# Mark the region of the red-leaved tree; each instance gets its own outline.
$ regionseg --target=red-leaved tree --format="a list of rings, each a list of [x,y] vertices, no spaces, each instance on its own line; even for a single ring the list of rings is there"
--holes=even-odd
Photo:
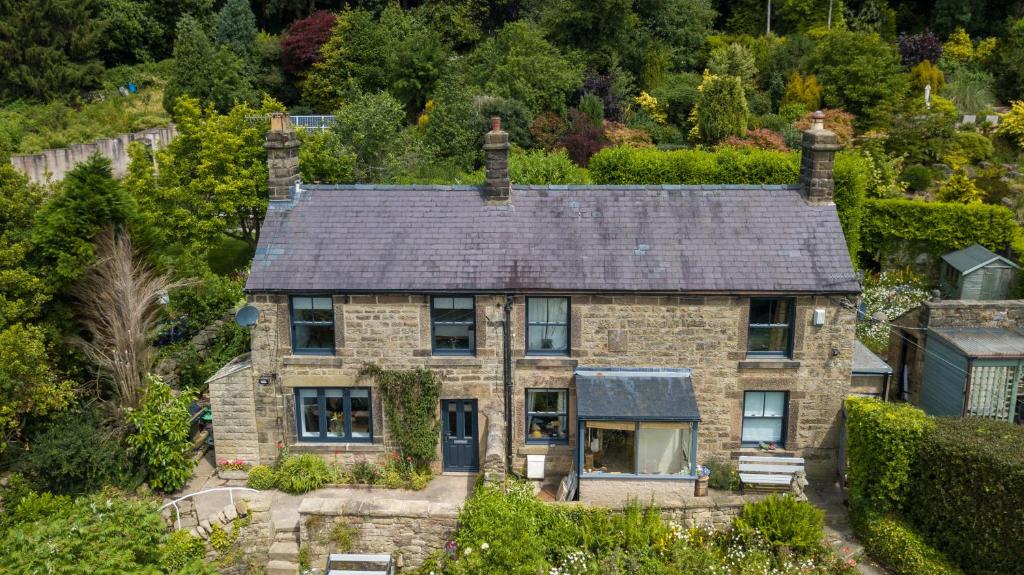
[[[281,43],[284,67],[287,72],[294,74],[302,73],[307,70],[319,59],[321,46],[327,42],[336,23],[336,17],[332,12],[321,10],[304,19],[295,21],[289,28]]]

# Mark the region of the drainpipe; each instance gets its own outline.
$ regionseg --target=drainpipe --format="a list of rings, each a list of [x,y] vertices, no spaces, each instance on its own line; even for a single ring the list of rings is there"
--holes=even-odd
[[[504,304],[503,341],[503,372],[505,416],[506,468],[506,474],[511,474],[513,469],[512,440],[513,427],[512,422],[512,398],[513,394],[512,383],[511,333],[511,314],[513,303],[513,298],[512,294],[506,294],[506,300]]]

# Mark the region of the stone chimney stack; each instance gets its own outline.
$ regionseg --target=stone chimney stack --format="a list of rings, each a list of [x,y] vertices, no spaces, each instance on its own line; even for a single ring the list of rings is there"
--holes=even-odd
[[[833,201],[834,184],[833,175],[833,165],[835,152],[840,148],[836,134],[824,128],[824,113],[817,110],[812,116],[812,124],[809,130],[804,131],[802,135],[800,177],[799,181],[802,195],[807,201],[825,203]]]
[[[491,117],[491,130],[485,136],[484,146],[486,171],[485,196],[490,200],[501,201],[509,201],[511,185],[508,169],[509,152],[510,148],[508,133],[502,130],[500,117]]]
[[[283,113],[272,113],[271,118],[271,126],[266,138],[265,147],[267,151],[267,158],[269,171],[268,188],[270,200],[287,200],[291,198],[293,187],[299,179],[299,164],[298,153],[300,144],[296,133],[287,114]]]

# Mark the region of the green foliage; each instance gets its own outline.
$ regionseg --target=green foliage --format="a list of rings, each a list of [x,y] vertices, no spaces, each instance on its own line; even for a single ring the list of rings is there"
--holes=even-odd
[[[43,305],[51,298],[40,272],[28,269],[27,262],[31,248],[31,228],[43,200],[43,189],[29,184],[26,178],[8,164],[0,164],[0,329],[17,322],[33,319],[41,313]]]
[[[1005,102],[1018,98],[1024,91],[1024,17],[1008,23],[1005,34],[998,41],[998,49],[992,52],[990,58],[991,62],[988,68],[996,75],[996,95]]]
[[[709,144],[714,144],[730,136],[742,137],[746,131],[749,112],[741,81],[738,77],[726,76],[705,75],[693,114],[695,118],[694,133],[700,141]]]
[[[253,77],[256,71],[257,59],[257,42],[258,30],[256,24],[255,16],[252,11],[249,0],[227,0],[217,14],[214,38],[216,45],[225,47],[233,54],[241,60],[246,76]]]
[[[493,37],[486,40],[467,58],[465,72],[467,81],[488,94],[521,101],[536,114],[546,110],[563,110],[567,96],[582,84],[582,66],[565,57],[558,49],[547,41],[541,31],[525,21],[507,24]]]
[[[253,489],[262,490],[266,490],[273,489],[276,485],[276,473],[271,467],[263,465],[256,465],[249,469],[247,480],[247,486]]]
[[[928,85],[936,92],[941,90],[945,83],[945,75],[938,67],[934,65],[928,60],[924,60],[911,69],[911,80],[913,87],[923,91]]]
[[[904,156],[893,155],[886,152],[885,146],[887,142],[884,137],[865,137],[861,140],[860,153],[870,163],[871,169],[867,187],[867,196],[875,198],[902,198],[906,191],[906,186],[900,178],[905,160]]]
[[[478,112],[478,120],[475,132],[479,143],[478,148],[482,143],[482,136],[490,130],[492,117],[497,117],[501,118],[503,130],[509,134],[510,143],[525,148],[531,147],[533,143],[529,128],[533,118],[533,114],[523,103],[516,100],[492,96],[479,96],[473,99]]]
[[[357,181],[367,182],[386,181],[387,177],[395,168],[398,158],[408,141],[403,135],[405,115],[400,102],[386,92],[360,94],[352,100],[342,105],[336,112],[336,121],[332,129],[336,133],[338,138],[354,155],[353,173]]]
[[[822,93],[822,87],[818,84],[816,76],[812,75],[803,76],[797,71],[793,71],[786,85],[785,91],[782,101],[783,104],[798,104],[804,107],[805,110],[817,110],[821,107]]]
[[[539,149],[525,151],[515,148],[509,158],[509,173],[511,181],[517,184],[531,184],[535,185],[556,184],[584,184],[589,182],[589,176],[586,170],[573,163],[564,150],[549,152]]]
[[[28,419],[45,416],[69,405],[73,398],[73,383],[61,379],[52,367],[43,329],[37,326],[17,323],[0,329],[0,440],[0,452],[6,448],[8,441],[17,437]]]
[[[425,466],[435,459],[440,427],[436,412],[440,394],[441,382],[430,369],[395,370],[385,369],[371,363],[361,370],[360,375],[375,378],[380,389],[386,417],[391,426],[392,440],[403,457],[408,456],[419,466]]]
[[[115,494],[99,493],[74,500],[32,494],[22,498],[13,514],[12,523],[0,538],[0,564],[10,573],[87,573],[101,575],[113,575],[127,573],[162,573],[166,565],[160,563],[165,551],[166,528],[154,502],[121,498]],[[180,575],[196,575],[210,573],[201,562],[190,562],[186,567],[174,572]],[[50,501],[40,507],[37,502]]]
[[[581,98],[578,107],[579,111],[585,115],[596,128],[600,128],[603,126],[604,114],[604,106],[602,100],[598,97],[587,91]]]
[[[706,461],[704,465],[710,470],[710,474],[708,482],[709,487],[713,489],[730,490],[738,490],[741,485],[737,468],[734,464],[727,460],[717,459],[711,459]]]
[[[180,387],[205,390],[207,381],[214,373],[233,359],[250,350],[250,335],[248,329],[240,327],[231,320],[223,324],[218,332],[201,352],[190,343],[185,342],[169,348],[177,361],[177,382]]]
[[[923,242],[929,252],[937,255],[978,243],[997,251],[1003,250],[1013,242],[1020,228],[1016,222],[1012,211],[1004,207],[977,203],[965,204],[896,199],[870,199],[865,201],[862,229],[863,248],[866,253],[879,254],[892,251],[898,243],[907,241]]]
[[[734,42],[726,46],[716,48],[711,51],[708,61],[708,68],[711,73],[718,76],[731,76],[738,77],[744,86],[752,86],[758,73],[754,57],[748,49],[742,45]]]
[[[870,274],[865,277],[863,284],[862,302],[865,307],[866,318],[861,318],[857,325],[857,338],[873,351],[883,356],[887,356],[892,330],[888,323],[872,321],[875,314],[882,314],[889,321],[918,306],[930,297],[929,286],[923,279],[908,271],[888,270],[877,274]]]
[[[8,0],[0,3],[0,100],[25,98],[39,100],[71,96],[96,87],[98,78],[102,71],[102,64],[97,56],[102,43],[103,24],[100,18],[100,4],[95,0],[45,0],[26,2]]]
[[[955,71],[948,79],[942,90],[942,95],[954,102],[960,114],[978,114],[995,103],[995,98],[992,92],[994,80],[991,74],[982,70],[971,68],[962,68]]]
[[[968,162],[975,163],[991,159],[994,153],[994,147],[992,141],[983,134],[971,131],[956,131],[954,137],[953,152],[965,158]]]
[[[275,472],[276,479],[275,483],[277,488],[289,494],[300,494],[315,490],[336,481],[337,474],[323,459],[313,454],[306,453],[298,455],[290,455],[284,458]]]
[[[426,122],[424,140],[434,155],[443,161],[450,162],[462,169],[472,168],[476,163],[481,151],[478,145],[481,135],[479,128],[480,115],[473,102],[474,94],[459,82],[452,78],[441,82],[428,107],[428,111],[421,118],[421,122]]]
[[[725,149],[713,152],[698,150],[684,150],[664,151],[623,147],[607,148],[594,156],[589,167],[592,180],[599,184],[791,184],[797,181],[799,174],[799,154],[749,149],[745,150]],[[859,154],[839,152],[836,156],[834,168],[835,200],[851,256],[857,254],[860,248],[861,211],[870,167]]]
[[[170,532],[162,547],[160,563],[168,573],[203,573],[206,569],[203,565],[206,552],[206,547],[203,539],[192,535],[184,529]]]
[[[299,136],[301,143],[299,150],[299,164],[301,177],[304,182],[319,183],[346,184],[355,182],[354,172],[356,157],[342,143],[336,131],[332,130],[301,130]]]
[[[848,398],[846,402],[848,438],[847,475],[850,491],[851,506],[883,513],[903,508],[909,491],[918,487],[911,481],[910,469],[915,460],[922,439],[932,431],[934,424],[921,410],[908,404],[886,403],[870,398]]]
[[[679,126],[686,125],[691,110],[696,103],[700,94],[699,87],[703,80],[701,74],[682,73],[669,74],[658,88],[650,92],[664,108],[667,121],[671,124]]]
[[[182,488],[190,478],[195,462],[190,458],[191,443],[189,435],[190,415],[188,408],[195,398],[195,394],[187,390],[175,396],[169,386],[155,378],[151,378],[140,408],[129,412],[127,419],[135,432],[127,437],[127,444],[145,466],[148,484],[157,491],[172,492]]]
[[[988,575],[1020,572],[1019,549],[1024,548],[1024,427],[1005,422],[979,418],[947,419],[935,420],[935,429],[921,440],[915,460],[910,470],[910,480],[914,487],[908,494],[905,515],[923,537],[969,574]],[[972,533],[985,535],[977,537],[964,536]]]
[[[96,258],[92,239],[105,227],[123,225],[134,216],[135,206],[122,185],[112,177],[111,161],[96,154],[87,161],[78,165],[67,174],[53,198],[38,212],[33,233],[38,265],[49,271],[48,278],[50,285],[56,288],[66,287],[79,278],[86,268]]]
[[[199,262],[191,261],[186,256],[175,261],[180,266],[177,270],[181,275],[194,278],[194,283],[170,291],[170,300],[167,310],[169,316],[173,318],[183,318],[190,330],[197,331],[206,327],[216,320],[223,319],[225,314],[238,304],[244,300],[243,290],[245,278],[238,276],[226,276],[214,274]]]
[[[94,492],[106,485],[125,485],[130,466],[125,450],[116,437],[109,436],[96,412],[90,411],[69,410],[55,416],[42,430],[27,441],[29,448],[19,459],[17,467],[34,490],[73,495]]]
[[[369,485],[374,485],[381,481],[383,477],[383,473],[380,467],[372,463],[365,461],[359,461],[351,468],[351,473],[354,483]]]
[[[941,185],[937,194],[938,201],[968,204],[981,202],[984,197],[984,192],[975,185],[972,179],[968,176],[964,170],[957,170],[952,173]]]
[[[873,108],[897,101],[908,89],[908,78],[901,65],[899,53],[894,47],[881,39],[878,34],[833,30],[819,42],[811,59],[810,66],[822,86],[825,105],[831,108],[841,108],[855,114],[859,124],[866,125]]]
[[[935,163],[942,159],[953,140],[958,117],[956,109],[952,102],[935,95],[930,108],[926,108],[922,98],[915,98],[907,101],[893,117],[889,138],[886,143],[886,148],[889,153],[895,155],[905,155],[908,161],[914,163]]]
[[[733,526],[740,536],[750,541],[762,539],[774,547],[783,547],[800,554],[807,554],[819,548],[824,538],[824,512],[808,502],[800,501],[791,495],[777,495],[773,494],[758,502],[746,504],[734,521]]]
[[[850,510],[856,532],[870,556],[884,565],[895,575],[961,575],[961,571],[950,564],[943,555],[931,547],[903,521],[895,517],[882,515],[872,512]]]
[[[246,73],[245,62],[237,56],[226,46],[216,47],[205,32],[201,23],[190,16],[185,16],[177,23],[177,34],[174,44],[174,62],[164,93],[163,103],[166,110],[174,115],[177,122],[179,111],[177,105],[179,98],[186,97],[197,99],[202,107],[212,106],[221,112],[228,112],[234,105],[255,101],[255,96],[251,84],[251,77]]]
[[[1024,149],[1024,101],[1013,101],[1011,104],[1011,110],[1003,115],[997,133],[1013,139],[1019,148]]]

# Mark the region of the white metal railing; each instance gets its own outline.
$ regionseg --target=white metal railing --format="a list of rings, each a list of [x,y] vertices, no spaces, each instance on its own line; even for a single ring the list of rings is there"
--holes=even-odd
[[[234,500],[233,493],[235,490],[259,493],[260,491],[255,489],[244,487],[218,487],[204,490],[186,495],[161,506],[158,511],[161,512],[168,507],[173,506],[176,515],[175,522],[175,529],[181,529],[180,518],[180,509],[178,505],[180,502],[193,497],[213,492],[228,491],[231,505],[234,505]]]
[[[330,129],[336,123],[336,116],[332,115],[290,115],[289,118],[293,126],[302,128],[306,130],[317,130],[322,131]],[[266,121],[269,119],[269,115],[252,115],[246,116],[246,120],[251,123]]]

